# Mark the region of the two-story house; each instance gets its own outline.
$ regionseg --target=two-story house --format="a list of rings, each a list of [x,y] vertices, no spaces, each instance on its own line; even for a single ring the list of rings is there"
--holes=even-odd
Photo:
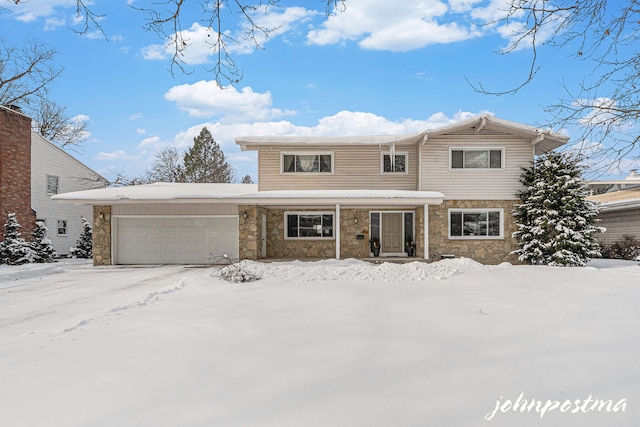
[[[35,227],[36,221],[44,222],[48,229],[48,238],[52,241],[52,245],[59,255],[67,255],[71,246],[75,245],[83,230],[81,218],[84,217],[91,221],[92,210],[90,206],[54,203],[51,197],[55,194],[107,187],[108,181],[67,153],[31,130],[31,120],[18,109],[0,106],[0,216],[0,226],[4,224],[9,213],[14,213],[22,227],[22,236],[29,240],[29,234]]]
[[[60,203],[81,203],[94,205],[94,232],[104,237],[94,241],[94,264],[161,263],[206,263],[223,254],[239,259],[286,258],[367,258],[379,250],[379,256],[402,257],[412,255],[429,261],[451,256],[472,258],[480,262],[492,264],[516,259],[509,254],[517,247],[511,235],[516,228],[511,213],[521,185],[519,181],[522,168],[532,165],[534,156],[561,146],[568,138],[554,133],[483,115],[450,126],[409,135],[346,137],[306,137],[256,136],[235,138],[241,149],[258,151],[258,184],[176,184],[162,183],[124,188],[96,190],[54,196]]]

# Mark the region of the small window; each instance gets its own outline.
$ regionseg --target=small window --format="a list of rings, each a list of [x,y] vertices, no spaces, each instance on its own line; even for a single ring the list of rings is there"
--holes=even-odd
[[[451,169],[503,169],[503,155],[504,149],[500,148],[478,149],[464,149],[452,148],[450,151],[450,161]]]
[[[408,154],[403,152],[404,153],[396,153],[392,155],[391,153],[382,153],[382,173],[407,173],[407,162]]]
[[[314,212],[312,213],[285,213],[286,221],[286,239],[329,239],[333,238],[334,212]]]
[[[59,182],[59,177],[55,176],[47,175],[47,194],[52,195],[58,194]]]
[[[66,235],[67,235],[67,221],[65,220],[58,220],[57,223],[57,234],[61,236]]]
[[[333,155],[330,153],[320,153],[290,154],[282,154],[282,173],[332,173],[333,169]]]
[[[454,239],[495,238],[503,238],[503,222],[502,218],[503,214],[503,209],[490,210],[478,209],[465,209],[461,210],[449,210],[449,237]]]

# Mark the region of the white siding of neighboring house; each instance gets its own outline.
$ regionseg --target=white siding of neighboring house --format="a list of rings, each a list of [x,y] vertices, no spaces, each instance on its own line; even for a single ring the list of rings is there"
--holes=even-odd
[[[628,235],[635,237],[636,239],[640,239],[640,207],[616,210],[601,210],[598,217],[600,221],[595,225],[606,228],[606,232],[594,235],[600,243],[610,245],[623,239],[623,236]]]
[[[522,171],[521,167],[531,167],[533,160],[533,148],[529,140],[494,131],[485,130],[478,135],[473,133],[444,135],[428,139],[422,148],[422,162],[421,190],[443,192],[446,200],[512,200],[517,199],[516,193],[522,188],[519,181]],[[504,170],[474,170],[470,169],[456,170],[450,170],[449,147],[504,147]]]
[[[259,191],[272,190],[297,189],[382,189],[417,190],[417,147],[415,143],[409,144],[396,144],[395,152],[408,152],[408,174],[381,174],[381,152],[389,152],[389,144],[371,145],[356,144],[335,146],[327,145],[320,145],[310,146],[306,144],[300,148],[289,146],[261,146],[258,153],[259,173]],[[281,156],[283,152],[288,153],[333,153],[334,170],[332,174],[312,174],[298,173],[282,174],[281,169]]]
[[[45,220],[48,231],[48,236],[59,256],[69,254],[69,248],[74,246],[83,230],[81,217],[85,217],[92,224],[92,207],[67,204],[56,204],[51,199],[51,195],[47,194],[47,175],[57,176],[59,180],[58,194],[62,193],[106,187],[107,183],[102,177],[65,152],[35,133],[32,133],[31,144],[31,204],[38,220]],[[57,236],[57,220],[67,220],[67,236]]]

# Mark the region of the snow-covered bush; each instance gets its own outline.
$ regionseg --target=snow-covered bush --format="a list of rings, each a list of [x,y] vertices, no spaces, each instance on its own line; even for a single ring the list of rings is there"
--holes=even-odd
[[[233,260],[225,254],[221,258],[219,263],[228,264],[223,267],[212,274],[212,276],[217,277],[232,283],[242,283],[255,281],[260,279],[259,276],[248,269],[244,261]]]
[[[551,152],[538,157],[532,167],[524,169],[520,179],[524,188],[518,195],[520,199],[513,212],[518,228],[513,237],[517,239],[520,248],[514,251],[520,261],[553,266],[584,266],[592,258],[601,256],[599,245],[594,235],[605,230],[595,226],[598,209],[597,203],[587,200],[588,192],[588,183],[581,177],[582,171],[579,157],[565,153]]]
[[[53,248],[51,240],[47,236],[47,227],[41,222],[36,222],[36,229],[31,233],[32,237],[32,240],[29,244],[33,252],[33,257],[32,262],[39,263],[47,263],[52,262],[57,254]]]
[[[0,264],[18,265],[33,262],[34,254],[29,244],[21,236],[20,229],[22,228],[16,219],[15,212],[8,215],[7,221],[4,227],[4,240],[0,244]]]
[[[602,248],[602,257],[612,259],[637,260],[640,258],[640,240],[636,239],[635,236],[629,235],[623,235],[621,239],[610,245],[607,245]]]
[[[69,252],[72,257],[77,258],[92,258],[93,255],[92,250],[92,229],[88,221],[82,216],[83,229],[82,233],[76,242],[76,246],[71,248]]]

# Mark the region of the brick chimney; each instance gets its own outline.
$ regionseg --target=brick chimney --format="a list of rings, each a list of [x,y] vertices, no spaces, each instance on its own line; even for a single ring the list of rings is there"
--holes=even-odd
[[[17,109],[0,106],[0,238],[4,236],[4,227],[9,213],[15,213],[18,221],[22,227],[22,237],[29,240],[29,234],[35,227],[36,214],[31,207],[31,119],[23,114]]]

